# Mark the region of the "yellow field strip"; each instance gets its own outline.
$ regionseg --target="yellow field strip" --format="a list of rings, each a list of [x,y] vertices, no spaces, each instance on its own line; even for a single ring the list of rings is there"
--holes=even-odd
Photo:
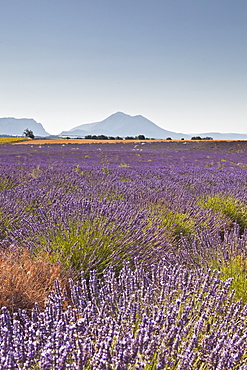
[[[0,144],[9,144],[18,142],[23,141],[28,139],[25,138],[1,138],[0,136]]]

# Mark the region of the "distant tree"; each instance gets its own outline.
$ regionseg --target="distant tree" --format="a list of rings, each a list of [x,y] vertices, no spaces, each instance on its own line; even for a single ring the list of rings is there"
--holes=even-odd
[[[98,135],[97,138],[99,140],[108,140],[108,136],[101,134],[102,135]]]
[[[166,140],[172,140],[172,138],[171,137],[167,137]]]
[[[181,140],[184,140],[184,138],[181,138]]]
[[[30,138],[33,139],[35,138],[33,131],[28,129],[29,128],[25,129],[23,133],[25,136]]]
[[[137,138],[139,140],[145,140],[146,139],[144,135],[138,135]]]
[[[190,140],[201,140],[203,139],[199,136],[194,136],[190,138],[192,139]]]
[[[125,140],[133,140],[136,139],[132,136],[127,136],[126,135]]]
[[[213,140],[213,138],[208,136],[204,137],[203,136],[202,140]]]
[[[109,136],[109,137],[105,135],[101,134],[102,135],[87,135],[86,134],[85,139],[103,140],[123,140],[122,137],[116,136],[118,137]]]

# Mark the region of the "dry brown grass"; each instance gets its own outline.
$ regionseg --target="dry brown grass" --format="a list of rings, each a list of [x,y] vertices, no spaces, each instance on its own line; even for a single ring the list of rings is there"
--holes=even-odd
[[[30,312],[34,306],[36,301],[38,303],[40,308],[44,310],[46,298],[54,288],[54,280],[59,279],[61,288],[65,290],[68,280],[69,274],[62,271],[60,264],[51,264],[41,257],[32,257],[27,250],[15,251],[5,250],[0,252],[0,308],[4,306],[12,313],[18,311],[18,309],[24,309]]]

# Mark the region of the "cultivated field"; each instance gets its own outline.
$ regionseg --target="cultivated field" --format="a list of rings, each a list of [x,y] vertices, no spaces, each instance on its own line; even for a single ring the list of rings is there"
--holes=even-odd
[[[19,143],[24,142],[28,139],[24,138],[1,138],[0,136],[0,144],[8,144]]]
[[[106,140],[86,139],[65,139],[60,138],[62,139],[43,139],[27,140],[22,142],[16,143],[19,144],[40,145],[49,144],[79,144],[98,143],[129,143],[131,142],[140,143],[140,141],[141,140]],[[163,142],[167,140],[165,140],[142,140],[141,142]]]
[[[196,370],[247,369],[247,259],[247,142],[187,141],[103,142],[73,139],[60,141],[27,140],[28,145],[0,145],[0,303],[1,307],[0,336],[0,369],[91,369]]]
[[[130,143],[130,142],[134,143],[147,142],[145,143],[156,142],[180,142],[184,143],[189,141],[187,140],[150,140],[152,139],[144,140],[112,140],[106,140],[84,139],[65,139],[60,138],[62,139],[37,139],[33,140],[25,139],[17,139],[15,143],[13,138],[13,143],[16,144],[27,144],[33,146],[31,145],[60,144],[78,144],[99,143],[103,143],[101,144],[108,143],[113,143],[111,144],[118,143]],[[229,141],[224,140],[223,142],[236,142],[236,141],[227,140]],[[221,140],[214,140],[214,142],[222,142]],[[202,140],[205,142],[212,141],[210,140]]]

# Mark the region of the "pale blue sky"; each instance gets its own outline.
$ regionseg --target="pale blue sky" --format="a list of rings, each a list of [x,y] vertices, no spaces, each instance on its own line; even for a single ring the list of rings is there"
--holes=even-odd
[[[189,133],[217,131],[247,133],[247,0],[53,0],[0,0],[0,117],[33,118],[42,124],[48,132],[55,134],[78,125],[102,120],[111,114],[120,111],[132,115],[142,115],[164,128],[171,131]]]

